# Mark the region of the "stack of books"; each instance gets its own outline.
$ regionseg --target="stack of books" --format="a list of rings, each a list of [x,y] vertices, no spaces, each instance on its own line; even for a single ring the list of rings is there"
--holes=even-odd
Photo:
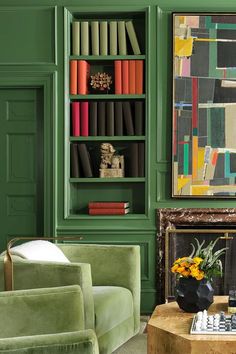
[[[88,208],[89,210],[89,215],[123,215],[129,213],[129,202],[111,202],[99,201],[97,202],[89,202]]]

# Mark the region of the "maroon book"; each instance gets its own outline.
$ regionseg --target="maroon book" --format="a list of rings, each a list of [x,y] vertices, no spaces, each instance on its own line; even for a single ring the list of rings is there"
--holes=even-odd
[[[80,104],[81,108],[80,112],[81,124],[81,136],[88,136],[89,134],[89,110],[88,103],[87,101],[85,102],[81,102]]]
[[[75,136],[80,136],[80,102],[72,102],[71,106],[72,114],[72,135]]]

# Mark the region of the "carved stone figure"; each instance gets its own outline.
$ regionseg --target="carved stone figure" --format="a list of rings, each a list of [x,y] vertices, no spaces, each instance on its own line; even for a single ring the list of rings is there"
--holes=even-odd
[[[101,154],[100,173],[100,177],[124,177],[124,156],[122,155],[116,155],[115,153],[116,151],[111,143],[102,143],[100,149]]]

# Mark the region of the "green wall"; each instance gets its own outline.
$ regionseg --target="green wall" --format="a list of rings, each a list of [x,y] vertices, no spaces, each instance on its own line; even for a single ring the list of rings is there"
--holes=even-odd
[[[129,244],[140,244],[142,254],[142,312],[151,312],[156,302],[156,286],[155,282],[156,262],[156,209],[166,207],[234,207],[234,200],[192,200],[171,198],[171,136],[172,116],[171,112],[172,92],[172,51],[171,47],[172,33],[171,12],[210,12],[214,11],[225,12],[236,11],[235,1],[203,0],[196,1],[178,0],[152,0],[148,1],[140,0],[99,1],[93,0],[86,1],[82,0],[47,0],[36,1],[28,0],[13,0],[0,0],[0,86],[27,86],[44,88],[44,114],[45,124],[44,137],[46,149],[44,170],[45,188],[44,234],[50,235],[83,235],[83,242]],[[148,154],[147,166],[146,211],[144,217],[123,218],[113,219],[67,218],[64,213],[67,193],[65,177],[65,158],[64,150],[66,145],[64,131],[65,126],[64,119],[64,62],[65,58],[64,45],[64,8],[75,9],[77,13],[81,11],[99,12],[114,11],[132,11],[136,9],[149,11],[149,23],[147,28],[148,70],[148,94],[149,116],[147,148]]]

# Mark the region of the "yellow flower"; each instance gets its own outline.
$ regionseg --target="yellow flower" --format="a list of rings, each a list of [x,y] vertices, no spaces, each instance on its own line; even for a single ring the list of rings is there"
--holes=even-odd
[[[177,272],[181,274],[181,273],[185,271],[185,267],[178,267]]]
[[[176,271],[178,268],[179,267],[178,264],[174,264],[171,269],[171,270],[173,273],[176,272]]]
[[[190,275],[190,271],[188,270],[186,270],[182,272],[182,274],[184,277],[188,277]]]
[[[198,277],[197,275],[196,278],[198,280],[200,280],[204,278],[204,272],[203,271],[199,271]]]
[[[198,265],[204,260],[202,258],[198,257],[194,257],[193,260],[196,265]]]

